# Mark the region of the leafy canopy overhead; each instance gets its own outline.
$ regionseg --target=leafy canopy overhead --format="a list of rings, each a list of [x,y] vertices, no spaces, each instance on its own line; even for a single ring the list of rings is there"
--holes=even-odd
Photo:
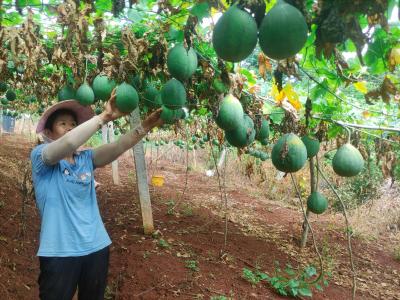
[[[74,0],[58,1],[23,0],[17,1],[3,0],[0,5],[0,81],[6,82],[17,94],[17,100],[12,103],[12,108],[34,112],[53,102],[59,90],[67,84],[77,88],[86,78],[90,84],[98,73],[104,73],[118,82],[133,82],[133,78],[139,79],[138,92],[142,93],[147,83],[152,81],[159,89],[170,77],[166,65],[167,50],[177,43],[182,43],[197,50],[200,65],[193,77],[185,83],[189,107],[195,114],[204,115],[215,111],[220,99],[221,84],[242,100],[245,96],[253,99],[243,106],[250,115],[269,114],[272,122],[278,124],[285,123],[282,113],[289,114],[294,119],[308,111],[322,118],[390,126],[399,126],[399,96],[400,30],[396,0],[368,0],[358,1],[336,0],[317,1],[309,0],[289,0],[285,1],[299,9],[306,19],[309,30],[307,42],[301,51],[293,58],[277,61],[271,60],[257,47],[249,57],[240,63],[234,64],[223,61],[217,57],[211,42],[213,28],[219,17],[232,3],[225,1],[142,0],[138,1],[109,0],[85,1]],[[239,6],[251,13],[258,23],[275,4],[276,0],[239,0]],[[333,126],[324,134],[329,136],[337,135],[337,126]],[[40,101],[23,101],[33,96]],[[313,120],[309,126],[315,126],[321,122]],[[285,131],[293,131],[291,126],[281,129]]]

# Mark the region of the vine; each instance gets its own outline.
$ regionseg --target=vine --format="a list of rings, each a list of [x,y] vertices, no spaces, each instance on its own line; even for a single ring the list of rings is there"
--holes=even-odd
[[[318,282],[322,277],[324,273],[324,270],[322,257],[317,247],[315,235],[305,211],[300,190],[299,189],[292,173],[290,173],[291,178],[293,185],[294,186],[299,199],[301,208],[304,218],[311,233],[312,238],[315,251],[318,257],[320,268],[319,276],[309,284],[312,284]]]
[[[348,244],[347,244],[349,255],[353,281],[352,290],[352,299],[354,300],[355,298],[357,286],[356,287],[356,282],[357,276],[355,268],[353,256],[351,242],[351,238],[352,232],[348,218],[347,211],[344,203],[340,196],[336,190],[326,177],[319,167],[320,166],[316,166],[318,171],[335,195],[340,202],[342,207],[343,213],[345,219],[346,225],[346,232]]]

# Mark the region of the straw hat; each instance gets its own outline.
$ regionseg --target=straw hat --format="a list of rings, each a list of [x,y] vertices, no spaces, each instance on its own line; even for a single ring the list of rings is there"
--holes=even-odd
[[[45,128],[46,123],[48,119],[52,114],[58,110],[62,109],[66,109],[72,111],[75,115],[77,119],[77,125],[81,124],[94,116],[94,112],[90,106],[85,106],[81,105],[78,101],[74,100],[64,100],[53,105],[48,108],[42,115],[39,121],[36,129],[36,133],[41,133]]]

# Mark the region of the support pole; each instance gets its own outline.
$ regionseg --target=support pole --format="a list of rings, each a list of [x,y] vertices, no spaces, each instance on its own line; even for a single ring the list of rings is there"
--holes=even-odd
[[[26,120],[25,114],[22,114],[22,120],[20,122],[21,126],[20,127],[20,134],[22,135],[24,133],[25,125],[25,118]]]
[[[28,128],[29,132],[29,137],[32,142],[33,138],[32,140],[32,128],[35,128],[35,124],[33,120],[31,113],[29,116]],[[36,136],[34,135],[33,135],[34,138]]]
[[[108,142],[108,127],[107,125],[103,125],[101,129],[102,131],[102,142],[103,144],[107,144]]]
[[[193,167],[195,171],[197,167],[196,153],[196,151],[194,148],[193,150]]]
[[[3,108],[1,104],[0,106],[0,136],[2,136],[3,132]]]
[[[136,172],[136,178],[142,216],[144,232],[146,234],[151,234],[154,232],[154,228],[152,211],[151,202],[148,184],[147,179],[147,175],[146,162],[145,160],[143,142],[139,141],[133,148],[134,159]],[[141,124],[139,109],[140,108],[137,108],[131,113],[130,120],[131,131],[132,130]]]
[[[112,162],[112,173],[113,183],[117,185],[121,184],[120,183],[120,181],[118,169],[118,159],[117,159]],[[113,122],[109,122],[108,125],[108,132],[109,142],[112,143],[114,142],[115,136],[114,138],[114,133]]]

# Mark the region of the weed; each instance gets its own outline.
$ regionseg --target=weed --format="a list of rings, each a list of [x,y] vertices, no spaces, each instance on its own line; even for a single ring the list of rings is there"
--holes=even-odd
[[[398,246],[398,247],[394,249],[394,256],[395,260],[399,261],[400,263],[400,246]]]
[[[195,272],[199,271],[198,262],[195,260],[186,260],[185,263],[185,267]]]
[[[143,254],[143,258],[146,259],[150,256],[150,252],[149,251],[145,251]]]
[[[109,286],[107,284],[105,291],[104,299],[108,300],[111,299],[112,299],[112,294],[111,294]]]
[[[135,175],[134,171],[128,171],[127,178],[128,176],[129,181],[134,182],[135,180],[136,175]]]
[[[169,243],[163,239],[161,239],[163,238],[159,239],[157,244],[160,248],[167,249],[171,247]]]
[[[257,269],[253,272],[252,270],[245,268],[243,268],[242,273],[242,278],[249,282],[250,283],[254,286],[258,284],[259,282],[268,278],[268,276],[264,273],[260,272],[259,269]]]
[[[301,296],[308,297],[312,297],[312,293],[311,288],[315,288],[321,291],[323,290],[319,282],[322,281],[324,285],[328,285],[328,281],[322,278],[317,282],[310,281],[311,278],[317,274],[314,266],[308,266],[302,271],[298,270],[294,270],[290,264],[287,264],[284,270],[280,269],[279,262],[275,262],[275,268],[273,276],[269,276],[268,274],[261,272],[257,267],[255,271],[245,268],[243,270],[242,277],[253,285],[255,285],[262,281],[267,281],[275,290],[279,295],[296,297]]]
[[[166,202],[167,208],[168,206],[167,213],[169,215],[174,215],[175,213],[174,209],[175,203],[175,201],[171,199],[170,200]]]
[[[185,216],[190,217],[188,216],[193,216],[193,209],[191,205],[190,204],[186,204],[184,208],[182,210],[182,214]]]
[[[337,245],[332,246],[333,248],[332,250],[330,247],[329,242],[327,238],[324,238],[322,245],[322,256],[324,259],[324,270],[325,274],[329,277],[331,276],[332,272],[336,267],[337,266],[337,262],[334,257],[334,253],[335,254],[339,251]]]
[[[110,300],[115,299],[115,292],[113,291],[113,287],[109,285],[107,285],[105,290],[104,297],[105,300]]]
[[[212,300],[229,300],[233,298],[229,298],[225,296],[213,296],[209,299]]]

